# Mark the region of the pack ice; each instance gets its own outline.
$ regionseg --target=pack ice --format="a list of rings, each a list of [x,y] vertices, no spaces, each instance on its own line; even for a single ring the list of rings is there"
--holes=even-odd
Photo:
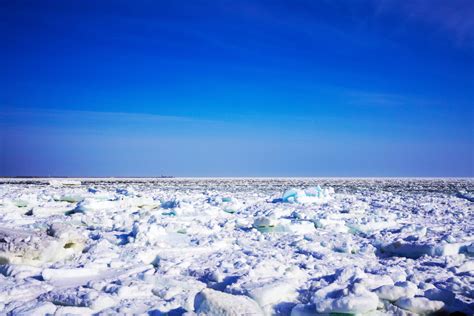
[[[474,181],[469,179],[89,179],[2,179],[0,183],[0,315],[108,315],[112,314],[179,315],[324,315],[330,314],[385,315],[474,314]]]

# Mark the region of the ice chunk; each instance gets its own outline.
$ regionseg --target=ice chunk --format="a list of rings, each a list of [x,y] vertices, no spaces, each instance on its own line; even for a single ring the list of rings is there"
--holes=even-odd
[[[284,193],[282,196],[282,200],[285,202],[289,202],[291,203],[296,202],[297,198],[300,197],[306,196],[305,192],[304,191],[299,189],[291,188],[284,192]]]
[[[24,279],[30,277],[35,277],[41,275],[41,273],[42,269],[38,267],[34,267],[26,265],[3,264],[1,264],[0,267],[0,274],[4,275],[5,276],[10,276],[19,279]]]
[[[285,219],[280,219],[276,230],[278,231],[287,232],[295,234],[301,234],[301,235],[313,233],[315,232],[315,226],[313,222],[307,221],[300,221]]]
[[[382,251],[391,255],[399,256],[404,257],[415,259],[419,258],[424,255],[433,256],[451,256],[459,254],[463,249],[465,249],[468,243],[447,243],[446,241],[436,244],[419,242],[415,241],[412,242],[408,241],[398,241],[381,246]]]
[[[43,279],[47,281],[58,282],[70,279],[84,279],[88,280],[95,277],[99,275],[100,271],[96,269],[84,268],[72,268],[70,269],[47,269],[43,270],[42,275]]]
[[[285,191],[280,199],[275,201],[291,203],[310,204],[315,203],[320,203],[328,201],[334,192],[333,188],[325,188],[323,189],[319,186],[315,187],[312,187],[305,190],[298,189],[294,188],[291,188]]]
[[[131,188],[125,189],[127,188],[117,188],[115,193],[126,196],[131,196],[136,195],[136,191]]]
[[[375,290],[375,292],[379,298],[384,299],[390,301],[395,301],[402,297],[414,297],[417,293],[418,289],[414,283],[408,282],[400,282],[395,285],[384,285]]]
[[[331,287],[325,288],[316,292],[312,302],[316,305],[316,310],[320,313],[351,313],[355,314],[360,313],[365,313],[376,310],[379,301],[377,295],[369,291],[360,285],[359,284],[355,284],[346,289]]]
[[[467,261],[462,264],[458,266],[451,269],[453,271],[457,274],[468,273],[469,273],[472,275],[474,275],[474,261]]]
[[[44,301],[51,302],[56,305],[87,308],[96,312],[112,306],[116,303],[114,298],[108,294],[100,293],[92,289],[82,288],[72,289],[54,290],[43,294],[38,297],[38,301]]]
[[[387,285],[393,285],[393,281],[391,277],[387,275],[371,274],[366,274],[366,275],[362,277],[358,280],[356,281],[359,283],[369,290],[373,291],[374,290],[382,286]]]
[[[356,218],[351,218],[349,222],[345,224],[350,228],[353,233],[369,233],[381,231],[381,230],[397,226],[397,222],[393,219],[388,216],[380,216],[376,217],[372,216],[368,217]]]
[[[61,316],[82,315],[80,316],[87,315],[93,315],[95,311],[90,308],[86,307],[66,306],[61,306],[59,307],[58,307],[54,315],[57,316]]]
[[[128,197],[122,201],[125,207],[133,207],[133,208],[137,207],[143,209],[149,210],[160,207],[160,201],[156,200],[151,197],[146,197],[135,195],[130,197]]]
[[[333,218],[332,219],[329,215],[325,218],[318,218],[314,219],[314,225],[319,228],[323,228],[330,229],[333,231],[341,233],[346,233],[350,230],[346,223],[343,219]]]
[[[444,307],[444,303],[442,301],[430,300],[424,297],[414,297],[408,298],[404,297],[399,299],[395,302],[395,305],[406,310],[419,314],[429,314],[440,310]]]
[[[224,204],[224,211],[232,214],[237,212],[241,209],[243,205],[239,201],[235,200],[232,200]]]
[[[191,277],[184,277],[175,276],[168,278],[164,277],[155,279],[155,286],[152,290],[152,293],[156,296],[161,298],[165,300],[172,300],[175,302],[179,302],[180,306],[189,311],[194,310],[194,301],[196,294],[206,288],[206,284],[198,281]]]
[[[474,255],[474,243],[469,243],[471,244],[466,245],[466,252],[471,255]]]
[[[173,199],[174,200],[162,201],[161,202],[161,208],[166,209],[171,209],[176,208],[180,206],[180,201]]]
[[[323,193],[323,192],[322,188],[318,185],[315,187],[311,187],[305,190],[305,194],[308,196],[315,196],[320,197]]]
[[[228,196],[223,197],[219,196],[212,196],[207,199],[207,201],[210,205],[222,207],[225,212],[232,214],[237,212],[242,208],[243,204],[235,198]]]
[[[248,291],[248,295],[258,303],[264,310],[270,314],[272,307],[278,303],[285,302],[290,302],[296,300],[298,295],[296,290],[297,286],[292,280],[282,278],[284,279],[274,280],[260,286],[256,286]]]
[[[425,297],[433,301],[441,301],[445,303],[446,304],[451,304],[455,299],[455,295],[453,292],[446,290],[436,288],[432,288],[425,291],[424,294]]]
[[[0,228],[0,263],[25,264],[36,266],[40,265],[45,262],[52,262],[60,260],[79,252],[84,248],[84,243],[82,237],[70,230],[55,234],[47,234],[44,232],[33,232],[20,230],[16,230],[4,228]]]
[[[104,200],[100,200],[88,198],[87,198],[82,201],[78,203],[74,211],[79,212],[95,211],[111,209],[117,206],[116,202],[114,201]]]
[[[118,288],[116,292],[117,296],[121,299],[129,299],[142,298],[150,296],[152,293],[153,288],[153,284],[143,283],[135,283],[135,282],[129,285],[123,285]]]
[[[195,310],[198,315],[217,316],[228,316],[251,315],[263,315],[263,312],[255,301],[248,297],[240,295],[233,295],[207,288],[197,294],[195,300]]]
[[[311,187],[305,190],[305,192],[306,196],[322,198],[324,197],[328,197],[333,194],[334,194],[334,189],[331,187],[325,188],[321,188],[319,185],[315,187]]]
[[[260,216],[262,217],[258,217],[254,220],[253,227],[255,228],[261,232],[269,232],[273,230],[277,224],[277,223],[276,219],[272,216]]]
[[[72,195],[63,195],[54,197],[54,200],[57,201],[62,201],[72,203],[76,203],[82,201],[84,198],[82,196],[78,195],[74,195],[70,194]]]
[[[18,281],[15,282],[6,278],[4,280],[2,275],[0,278],[0,304],[5,303],[9,303],[13,301],[22,302],[30,301],[38,296],[51,290],[52,286],[43,282],[39,281],[35,279],[30,279]]]
[[[100,191],[94,187],[90,187],[86,190],[90,193],[94,193],[94,194]]]
[[[313,296],[312,300],[315,305],[317,312],[322,313],[352,313],[356,314],[361,313],[365,313],[376,310],[379,302],[378,296],[374,293],[370,291],[359,282],[368,276],[365,273],[359,269],[351,268],[349,268],[338,270],[335,276],[335,281],[329,285],[318,290]]]
[[[29,202],[21,199],[16,200],[12,201],[13,204],[18,207],[21,208],[27,207],[29,204]]]
[[[240,277],[236,282],[231,285],[228,289],[234,292],[246,294],[257,302],[263,310],[266,315],[270,315],[286,303],[296,301],[298,296],[298,289],[307,277],[307,273],[295,266],[287,266],[276,260],[267,260],[261,262],[256,265],[246,274]]]

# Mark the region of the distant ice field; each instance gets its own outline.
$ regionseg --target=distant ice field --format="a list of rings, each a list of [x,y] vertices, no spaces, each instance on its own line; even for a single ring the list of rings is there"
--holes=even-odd
[[[402,179],[244,178],[186,179],[176,178],[46,179],[2,178],[0,182],[0,315],[92,314],[249,315],[321,315],[335,313],[378,315],[448,314],[455,312],[474,315],[474,179]]]

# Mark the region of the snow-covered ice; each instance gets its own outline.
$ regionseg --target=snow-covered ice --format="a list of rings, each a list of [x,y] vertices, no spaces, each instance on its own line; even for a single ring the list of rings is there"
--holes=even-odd
[[[249,315],[314,315],[334,313],[381,315],[404,315],[459,312],[468,315],[474,314],[474,181],[470,179],[53,179],[1,179],[0,184],[0,315],[92,314]]]

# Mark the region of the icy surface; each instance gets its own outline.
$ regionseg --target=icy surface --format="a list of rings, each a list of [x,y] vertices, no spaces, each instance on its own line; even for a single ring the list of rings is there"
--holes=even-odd
[[[88,314],[213,315],[313,315],[333,313],[405,315],[460,312],[471,316],[474,311],[474,181],[466,179],[147,179],[1,179],[0,184],[0,315]]]

